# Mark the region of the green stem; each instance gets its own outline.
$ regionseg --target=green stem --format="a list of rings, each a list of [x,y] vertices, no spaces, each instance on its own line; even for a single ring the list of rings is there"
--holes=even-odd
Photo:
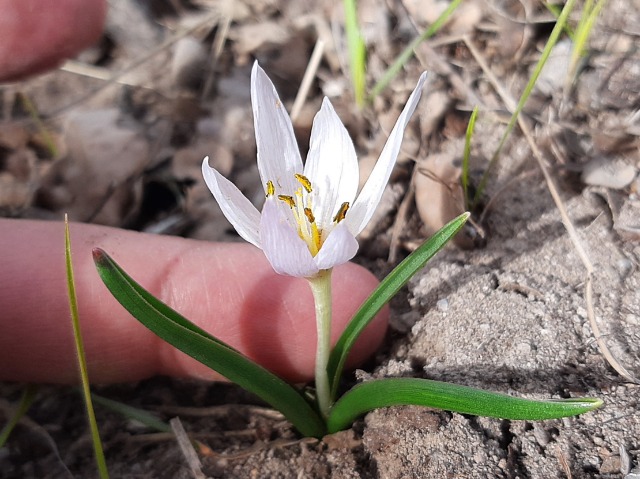
[[[314,297],[317,329],[317,343],[315,376],[317,401],[320,412],[323,418],[327,419],[331,404],[330,389],[327,368],[330,353],[331,343],[331,321],[332,315],[331,276],[331,270],[323,270],[315,277],[308,280]]]

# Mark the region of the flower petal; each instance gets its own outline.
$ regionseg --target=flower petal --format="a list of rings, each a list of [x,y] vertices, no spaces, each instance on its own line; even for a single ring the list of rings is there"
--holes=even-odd
[[[359,247],[358,243],[354,236],[349,230],[347,226],[343,221],[336,226],[327,237],[320,250],[314,259],[317,266],[320,270],[328,269],[341,264],[345,263],[354,257]]]
[[[274,86],[264,71],[255,61],[251,76],[251,94],[257,149],[257,162],[263,186],[266,187],[267,181],[272,181],[278,194],[292,195],[299,185],[295,179],[293,174],[302,172],[302,162],[290,118],[278,96]]]
[[[233,226],[242,238],[260,248],[259,224],[260,226],[260,213],[235,185],[224,177],[208,164],[208,156],[203,161],[202,168],[202,172],[206,183],[219,205],[224,215]]]
[[[263,251],[275,271],[280,274],[298,277],[310,277],[316,274],[319,270],[305,242],[299,237],[297,232],[287,221],[277,204],[277,200],[273,197],[268,197],[263,208],[260,224],[260,239]]]
[[[374,168],[362,190],[346,216],[345,221],[351,232],[355,235],[359,234],[369,221],[380,200],[394,166],[402,141],[405,128],[418,103],[428,73],[424,72],[421,76],[414,90],[408,100],[389,137]]]
[[[321,229],[331,225],[333,218],[343,202],[353,203],[357,191],[359,179],[359,172],[357,158],[353,143],[346,129],[340,120],[329,100],[325,97],[320,110],[316,115],[313,122],[310,143],[310,147],[304,170],[314,189],[312,193],[313,212]]]

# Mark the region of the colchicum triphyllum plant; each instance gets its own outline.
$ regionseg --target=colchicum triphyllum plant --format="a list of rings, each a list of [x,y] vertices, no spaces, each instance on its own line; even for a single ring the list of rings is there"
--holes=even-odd
[[[261,212],[228,180],[204,161],[202,167],[204,179],[227,218],[243,239],[262,249],[276,273],[303,278],[308,281],[314,296],[317,327],[315,389],[299,390],[193,324],[151,295],[126,274],[103,250],[96,249],[93,254],[101,277],[114,296],[137,319],[163,339],[261,398],[284,414],[303,435],[318,437],[347,428],[357,417],[375,408],[405,404],[423,405],[463,413],[510,419],[545,419],[563,417],[587,412],[601,405],[601,400],[590,398],[551,400],[529,400],[430,380],[410,378],[385,378],[360,383],[338,398],[338,385],[348,353],[360,334],[380,310],[418,270],[458,232],[468,218],[467,213],[454,219],[407,258],[389,274],[355,314],[332,350],[330,342],[331,310],[331,276],[333,267],[349,261],[358,251],[357,236],[369,221],[380,200],[396,160],[406,126],[419,101],[426,77],[422,75],[394,127],[370,176],[361,191],[357,193],[359,175],[357,157],[350,137],[327,97],[313,121],[309,153],[303,166],[290,119],[271,81],[256,62],[251,75],[251,92],[257,147],[258,167],[266,198]]]

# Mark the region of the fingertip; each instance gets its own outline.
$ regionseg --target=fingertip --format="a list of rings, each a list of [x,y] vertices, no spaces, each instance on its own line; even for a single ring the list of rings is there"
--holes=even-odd
[[[73,56],[96,41],[101,35],[106,16],[107,6],[105,0],[58,0],[54,1],[28,0],[0,0],[0,30],[2,34],[0,45],[0,81],[14,81],[56,66],[64,60]]]
[[[334,343],[338,340],[339,336],[357,311],[364,302],[379,285],[379,281],[374,274],[362,266],[352,263],[348,263],[337,268],[334,274],[334,289],[335,293],[334,306],[335,310],[334,325]],[[385,305],[368,325],[356,342],[347,361],[347,367],[354,367],[364,361],[373,354],[382,342],[386,333],[389,317],[389,308]]]

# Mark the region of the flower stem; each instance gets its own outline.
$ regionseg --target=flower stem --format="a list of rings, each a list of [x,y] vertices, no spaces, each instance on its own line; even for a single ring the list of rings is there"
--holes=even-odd
[[[327,366],[330,353],[331,343],[332,298],[331,291],[331,269],[321,271],[318,275],[313,278],[309,278],[309,282],[314,298],[316,315],[317,331],[317,344],[315,374],[317,403],[321,414],[326,420],[331,404],[329,380],[327,370]]]

